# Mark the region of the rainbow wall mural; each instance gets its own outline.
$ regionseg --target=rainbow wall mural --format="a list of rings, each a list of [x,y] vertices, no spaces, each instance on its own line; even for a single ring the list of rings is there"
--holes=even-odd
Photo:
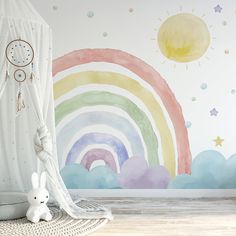
[[[209,0],[203,1],[158,0],[140,1],[117,1],[101,0],[96,2],[92,0],[61,1],[56,2],[31,0],[52,28],[53,32],[54,58],[53,67],[58,155],[61,174],[67,187],[71,189],[85,188],[130,189],[163,189],[167,188],[194,189],[215,189],[236,188],[236,111],[235,107],[236,97],[235,70],[236,52],[235,48],[236,36],[236,23],[235,5],[233,1],[214,2]]]
[[[73,52],[55,60],[53,67],[53,74],[56,79],[54,86],[54,94],[56,102],[56,117],[57,133],[58,155],[60,167],[65,178],[72,168],[79,165],[85,168],[89,173],[98,167],[107,168],[116,175],[119,183],[124,182],[123,172],[134,172],[135,165],[141,161],[141,165],[146,167],[146,171],[152,171],[152,168],[162,167],[162,171],[153,174],[159,176],[163,171],[165,178],[173,177],[177,174],[190,174],[191,156],[187,132],[181,108],[166,82],[157,71],[140,59],[123,51],[112,49],[84,49]],[[136,77],[108,70],[80,70],[80,66],[93,63],[93,68],[96,63],[109,63],[124,68]],[[143,172],[139,170],[139,175]]]

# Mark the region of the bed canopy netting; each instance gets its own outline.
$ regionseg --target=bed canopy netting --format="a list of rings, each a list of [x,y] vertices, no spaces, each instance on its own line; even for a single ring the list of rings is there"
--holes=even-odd
[[[63,182],[59,173],[56,150],[53,95],[52,87],[53,83],[51,72],[52,50],[50,28],[32,6],[28,0],[0,0],[0,46],[1,50],[0,61],[0,168],[0,193],[7,192],[27,192],[31,189],[30,176],[35,171],[39,173],[43,170],[47,172],[48,186],[51,196],[59,206],[74,218],[104,218],[111,219],[111,214],[109,210],[99,205],[95,208],[89,210],[85,210],[77,206],[72,200]]]

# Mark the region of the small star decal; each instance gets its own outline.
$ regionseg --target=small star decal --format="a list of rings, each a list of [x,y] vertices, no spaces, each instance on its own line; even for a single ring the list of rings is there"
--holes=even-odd
[[[214,108],[210,111],[210,115],[213,116],[217,116],[219,112]]]
[[[222,142],[225,140],[219,137],[218,135],[217,138],[213,140],[215,143],[216,148],[218,146],[222,146]]]
[[[218,4],[218,5],[214,7],[214,10],[217,14],[217,12],[220,13],[221,13],[221,12],[223,8]]]

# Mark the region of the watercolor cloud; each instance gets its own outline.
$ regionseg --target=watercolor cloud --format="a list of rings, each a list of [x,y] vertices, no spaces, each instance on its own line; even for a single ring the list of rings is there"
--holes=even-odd
[[[192,167],[192,174],[190,175],[184,174],[177,176],[170,182],[168,187],[174,189],[232,189],[236,188],[236,154],[232,155],[228,160],[220,153],[212,150],[207,150],[209,151],[204,151],[197,155],[197,157],[193,160]]]
[[[148,165],[145,159],[143,158],[137,157],[134,157],[130,158],[125,162],[121,168],[121,172],[118,176],[118,180],[122,189],[162,189],[167,188],[170,178],[170,176],[167,170],[162,166],[148,167]]]
[[[113,170],[108,167],[104,166],[100,166],[96,167],[89,171],[86,168],[79,164],[73,163],[75,164],[70,164],[65,166],[61,171],[61,174],[67,188],[70,189],[112,189],[119,188],[119,184],[117,178],[117,174],[112,171]]]

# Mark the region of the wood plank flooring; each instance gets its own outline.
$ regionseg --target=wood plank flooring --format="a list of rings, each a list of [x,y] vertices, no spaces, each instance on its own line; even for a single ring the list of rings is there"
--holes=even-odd
[[[92,235],[93,236],[153,236],[236,236],[236,198],[222,199],[217,198],[197,199],[177,199],[143,198],[94,198],[92,199],[111,208],[114,215],[114,220]]]

